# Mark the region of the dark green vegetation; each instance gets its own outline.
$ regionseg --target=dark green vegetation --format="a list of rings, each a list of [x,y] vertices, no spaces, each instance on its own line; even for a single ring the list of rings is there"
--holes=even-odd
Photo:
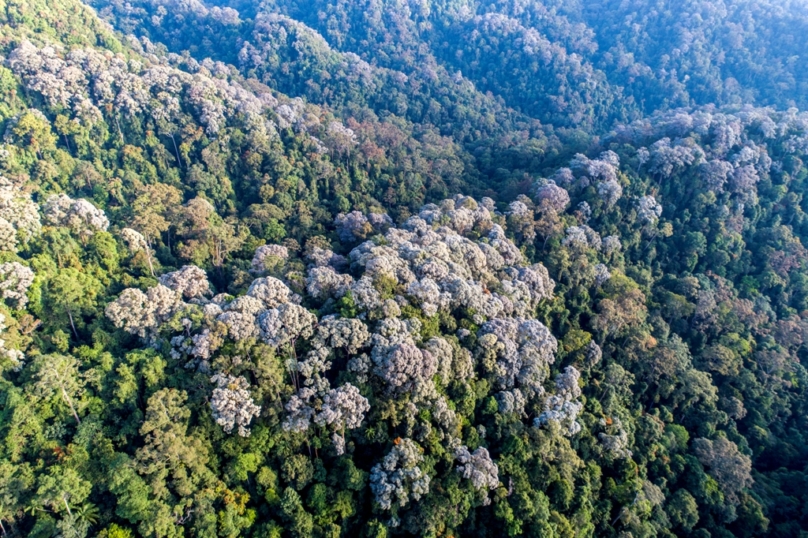
[[[369,2],[270,0],[263,2],[93,2],[99,14],[73,0],[0,0],[0,532],[5,537],[256,536],[584,536],[803,537],[808,531],[808,321],[807,113],[808,10],[804,2],[691,1]]]

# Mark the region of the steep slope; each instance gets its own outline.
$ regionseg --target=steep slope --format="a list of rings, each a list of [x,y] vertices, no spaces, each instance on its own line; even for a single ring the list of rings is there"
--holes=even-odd
[[[235,63],[235,50],[254,38],[254,21],[269,13],[287,16],[319,32],[335,50],[354,53],[372,64],[413,75],[424,65],[441,65],[452,75],[459,71],[480,90],[494,92],[507,105],[547,124],[603,129],[661,109],[692,105],[748,103],[805,108],[805,32],[808,16],[804,2],[697,1],[689,2],[624,2],[616,6],[606,2],[508,2],[478,1],[458,2],[318,1],[276,0],[248,9],[246,19],[223,33],[202,6],[191,17],[202,39],[190,39],[178,31],[185,19],[173,27],[172,14],[189,8],[162,1],[140,3],[149,12],[164,4],[168,19],[149,21],[131,9],[112,8],[120,28],[150,32],[175,48],[197,50],[203,55],[228,54],[224,60]]]
[[[39,38],[51,40],[68,45],[98,46],[117,52],[121,50],[121,46],[110,27],[96,16],[93,10],[81,3],[71,2],[52,2],[45,0],[22,1],[14,0],[4,0],[0,7],[0,22],[2,22],[3,48],[7,48],[12,41],[24,38],[33,39]]]
[[[300,96],[311,102],[326,104],[345,118],[371,113],[381,118],[403,119],[415,133],[433,133],[450,139],[469,154],[470,170],[493,189],[489,195],[504,191],[515,195],[526,173],[537,173],[558,161],[562,146],[569,155],[560,156],[562,161],[589,143],[586,134],[579,130],[554,129],[529,116],[507,107],[494,96],[482,92],[455,70],[448,70],[428,54],[402,70],[377,64],[374,58],[363,59],[351,50],[342,51],[325,40],[317,31],[282,13],[262,10],[253,21],[225,17],[222,10],[209,9],[198,4],[154,3],[144,2],[131,9],[122,4],[98,3],[102,15],[115,20],[118,27],[169,45],[176,52],[187,48],[200,59],[208,54],[217,59],[236,64],[244,76],[253,76],[292,96]],[[143,15],[156,9],[165,14],[155,18]]]

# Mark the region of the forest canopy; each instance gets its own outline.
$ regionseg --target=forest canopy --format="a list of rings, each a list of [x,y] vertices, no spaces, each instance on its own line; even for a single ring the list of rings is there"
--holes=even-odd
[[[388,537],[409,536],[804,537],[808,531],[808,319],[808,74],[808,4],[801,0],[571,1],[210,0],[0,0],[0,532],[4,537]]]

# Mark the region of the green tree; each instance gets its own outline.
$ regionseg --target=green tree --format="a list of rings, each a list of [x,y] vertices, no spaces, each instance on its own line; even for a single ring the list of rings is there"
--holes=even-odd
[[[79,336],[76,326],[76,317],[86,313],[93,313],[96,306],[96,301],[99,295],[103,290],[103,284],[95,277],[85,271],[70,267],[61,270],[49,280],[47,286],[49,302],[53,305],[58,312],[64,312],[67,316],[74,335],[78,340]]]
[[[42,355],[36,358],[33,365],[36,372],[36,381],[35,389],[40,396],[47,399],[56,396],[68,407],[77,424],[82,423],[78,413],[83,405],[82,400],[77,400],[84,394],[86,383],[85,374],[80,371],[80,364],[77,358],[70,355],[53,354],[49,355]]]

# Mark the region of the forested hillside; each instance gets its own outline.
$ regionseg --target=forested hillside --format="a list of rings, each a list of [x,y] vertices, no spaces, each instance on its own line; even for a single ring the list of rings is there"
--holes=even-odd
[[[801,1],[367,1],[309,0],[225,1],[0,0],[0,533],[5,537],[461,537],[803,537],[808,535],[808,372],[800,362],[808,358],[808,111],[808,4]]]

